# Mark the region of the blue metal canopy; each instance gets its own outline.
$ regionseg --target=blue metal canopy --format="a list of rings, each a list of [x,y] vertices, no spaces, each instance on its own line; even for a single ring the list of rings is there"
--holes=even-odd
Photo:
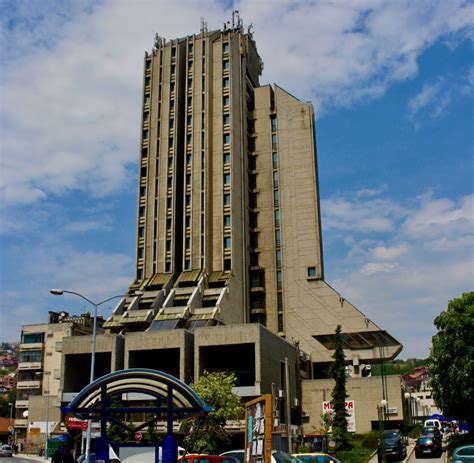
[[[86,420],[105,412],[134,411],[171,413],[175,417],[184,417],[204,412],[205,413],[211,410],[189,386],[173,376],[160,371],[148,369],[129,369],[114,372],[101,377],[82,389],[67,407],[62,407],[63,411]],[[137,409],[128,407],[119,409],[115,408],[111,409],[104,402],[104,397],[109,397],[130,393],[137,393],[148,397],[141,399],[149,402],[153,401],[155,405],[141,407]]]

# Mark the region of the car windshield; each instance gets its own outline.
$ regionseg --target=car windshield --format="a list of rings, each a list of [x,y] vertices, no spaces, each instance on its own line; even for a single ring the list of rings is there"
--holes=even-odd
[[[275,459],[277,463],[287,463],[292,462],[292,458],[287,454],[283,452],[277,451],[273,453],[272,454],[272,455]]]
[[[394,446],[392,445],[397,445],[398,441],[398,439],[397,438],[389,437],[384,439],[385,445]]]
[[[432,440],[432,436],[425,436],[427,437],[423,437],[418,440],[418,443],[423,444],[428,443],[432,443],[433,439]]]

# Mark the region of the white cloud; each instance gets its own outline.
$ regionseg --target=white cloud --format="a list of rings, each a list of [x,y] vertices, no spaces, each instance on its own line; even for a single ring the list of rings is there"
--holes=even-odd
[[[30,203],[75,189],[99,196],[132,186],[136,177],[128,172],[137,158],[140,111],[141,72],[144,49],[151,49],[154,32],[171,39],[199,31],[199,18],[205,14],[210,29],[219,28],[231,15],[221,2],[209,0],[202,2],[131,2],[110,0],[99,3],[85,2],[70,4],[17,1],[2,22],[2,35],[5,51],[2,60],[2,121],[3,155],[0,188],[5,203]],[[368,1],[339,3],[317,2],[285,3],[243,1],[235,2],[247,24],[253,22],[259,51],[266,64],[263,82],[267,79],[277,82],[301,98],[317,101],[320,107],[328,108],[382,95],[391,83],[411,77],[417,72],[416,60],[425,49],[440,39],[468,33],[473,6],[468,2],[376,2]],[[437,110],[442,113],[443,104]]]
[[[406,346],[402,357],[410,356],[427,357],[432,335],[436,332],[432,320],[446,307],[449,300],[473,289],[474,273],[474,204],[472,194],[454,199],[436,198],[432,192],[428,192],[408,204],[393,204],[386,219],[394,226],[383,236],[371,230],[348,229],[345,222],[339,229],[329,232],[330,238],[338,240],[339,233],[345,232],[343,245],[348,248],[344,257],[334,260],[335,268],[326,268],[326,273],[337,275],[335,279],[329,278],[331,284],[379,325],[393,334]],[[344,199],[348,209],[360,210],[365,208],[354,194],[351,199]],[[369,198],[365,209],[372,209],[377,198]],[[400,210],[405,210],[406,214],[400,214]]]

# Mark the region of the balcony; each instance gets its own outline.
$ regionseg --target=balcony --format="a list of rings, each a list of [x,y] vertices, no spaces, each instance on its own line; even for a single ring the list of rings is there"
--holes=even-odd
[[[26,419],[17,419],[16,418],[14,427],[17,428],[27,428],[28,424],[28,420]]]
[[[20,351],[31,350],[42,350],[43,348],[43,343],[41,342],[39,343],[21,343],[20,346]]]
[[[28,408],[29,404],[29,400],[17,400],[15,403],[15,408],[23,409],[24,408]]]
[[[36,380],[33,380],[29,381],[19,381],[17,384],[17,389],[36,389],[40,388],[40,381]]]
[[[42,362],[20,362],[18,365],[18,369],[21,370],[38,370],[42,368]]]

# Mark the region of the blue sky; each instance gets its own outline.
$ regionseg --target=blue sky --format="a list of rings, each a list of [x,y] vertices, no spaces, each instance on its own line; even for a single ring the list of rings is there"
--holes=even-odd
[[[314,101],[317,117],[317,139],[326,280],[373,320],[405,344],[401,357],[426,357],[434,331],[433,320],[447,305],[448,300],[474,288],[473,112],[474,82],[473,40],[474,8],[471,1],[418,1],[267,2],[254,0],[233,2],[247,25],[252,23],[259,52],[266,66],[260,83],[276,83],[303,100]],[[199,32],[199,17],[205,17],[211,30],[232,18],[229,2],[100,1],[95,2],[0,1],[2,10],[1,95],[0,245],[1,287],[0,340],[18,340],[21,324],[45,322],[48,310],[66,310],[76,314],[87,308],[78,299],[50,297],[49,288],[58,287],[78,291],[97,301],[125,291],[133,278],[135,205],[143,54],[152,47],[155,31],[168,39]]]

